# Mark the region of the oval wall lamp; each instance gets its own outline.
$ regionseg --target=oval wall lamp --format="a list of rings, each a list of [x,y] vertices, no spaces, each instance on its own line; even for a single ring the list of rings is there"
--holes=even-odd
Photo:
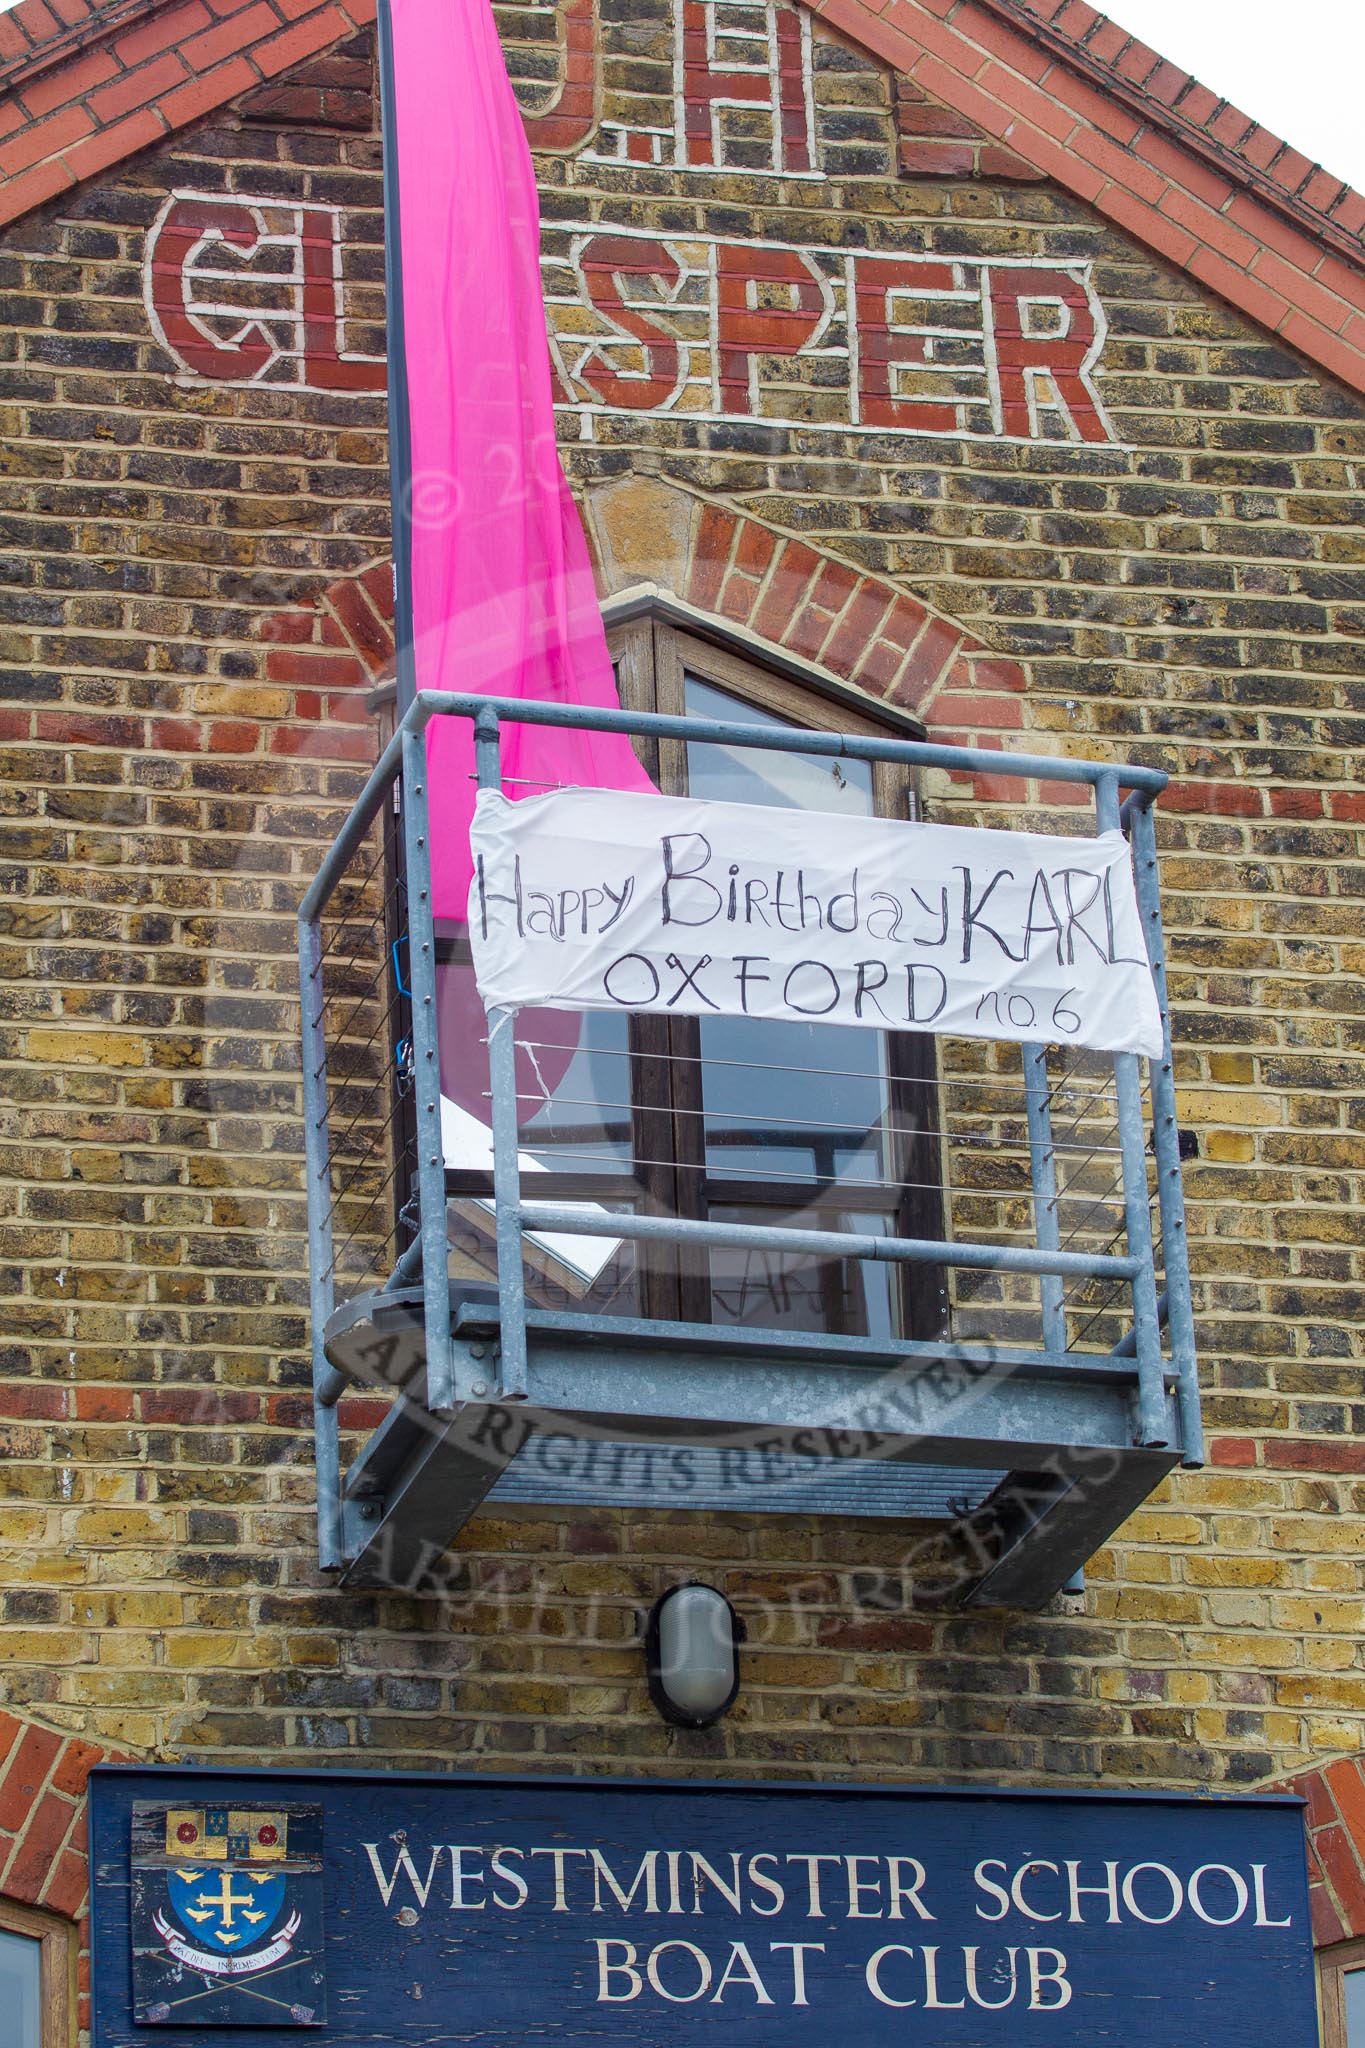
[[[728,1711],[739,1690],[738,1646],[745,1638],[744,1624],[724,1595],[701,1583],[685,1583],[664,1592],[649,1613],[644,1634],[649,1694],[660,1715],[674,1725],[698,1729],[712,1725]]]

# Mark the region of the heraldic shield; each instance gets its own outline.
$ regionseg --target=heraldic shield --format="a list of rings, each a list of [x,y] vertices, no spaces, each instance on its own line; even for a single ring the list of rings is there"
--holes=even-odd
[[[275,1808],[173,1807],[138,1802],[132,1817],[132,1931],[135,2016],[140,2025],[314,2027],[326,2023],[322,1906],[322,1808],[293,1804]]]

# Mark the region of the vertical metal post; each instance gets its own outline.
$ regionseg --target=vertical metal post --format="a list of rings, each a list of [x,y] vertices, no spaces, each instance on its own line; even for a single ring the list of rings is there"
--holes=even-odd
[[[386,316],[386,350],[390,485],[395,605],[396,707],[400,720],[416,695],[411,586],[412,464],[405,342],[395,80],[390,0],[378,0],[377,29],[381,137]]]
[[[1040,1044],[1025,1044],[1022,1051],[1035,1223],[1035,1241],[1040,1250],[1059,1250],[1061,1240],[1055,1151],[1053,1143],[1046,1047]],[[1063,1283],[1059,1276],[1044,1275],[1040,1284],[1043,1344],[1049,1352],[1064,1352],[1067,1346]]]
[[[1163,1049],[1161,1060],[1149,1062],[1159,1199],[1162,1222],[1167,1310],[1173,1362],[1178,1374],[1178,1398],[1182,1431],[1183,1462],[1188,1468],[1202,1465],[1204,1456],[1187,1233],[1181,1173],[1179,1137],[1154,819],[1150,801],[1130,804],[1138,901],[1162,1019]]]
[[[342,1565],[338,1410],[321,1397],[334,1376],[324,1350],[324,1332],[335,1303],[321,932],[318,921],[300,919],[299,946],[304,1125],[319,1563],[323,1570],[336,1570]]]
[[[488,1013],[488,1040],[494,1161],[494,1188],[501,1356],[499,1392],[505,1399],[525,1398],[527,1390],[527,1360],[515,1052],[515,1010],[496,1009]],[[502,786],[498,714],[484,707],[477,713],[474,728],[478,789],[498,790]]]
[[[427,1406],[435,1413],[451,1413],[456,1402],[451,1331],[444,1155],[442,1133],[436,991],[435,937],[431,892],[430,839],[425,732],[405,731],[402,744],[403,823],[406,861],[418,1187],[423,1273]]]
[[[1164,1373],[1147,1185],[1145,1130],[1137,1055],[1130,1053],[1113,1054],[1128,1252],[1140,1265],[1132,1287],[1136,1363],[1138,1371],[1138,1439],[1143,1446],[1161,1447],[1169,1441]],[[1100,774],[1095,783],[1097,823],[1101,832],[1121,831],[1117,773]]]

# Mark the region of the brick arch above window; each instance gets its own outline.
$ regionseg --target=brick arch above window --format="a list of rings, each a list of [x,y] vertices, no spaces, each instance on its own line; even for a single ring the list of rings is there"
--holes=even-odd
[[[632,478],[595,487],[584,496],[585,527],[603,600],[646,583],[867,695],[918,715],[939,740],[998,751],[1025,725],[1023,668],[902,588],[720,501],[655,478]],[[272,752],[352,761],[372,757],[367,693],[391,676],[394,655],[392,572],[387,558],[328,586],[309,603],[272,614],[263,623],[265,680],[292,691],[293,714],[273,728],[267,743]],[[980,802],[1017,794],[988,776],[962,776]],[[1041,787],[1039,799],[1070,804],[1079,794],[1072,785]]]

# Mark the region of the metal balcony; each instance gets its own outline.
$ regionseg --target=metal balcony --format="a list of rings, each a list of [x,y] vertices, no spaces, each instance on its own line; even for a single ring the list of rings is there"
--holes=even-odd
[[[1203,1457],[1151,805],[1167,780],[1159,770],[793,730],[425,693],[405,715],[308,891],[299,915],[320,1561],[353,1581],[420,1587],[440,1582],[442,1552],[484,1499],[671,1505],[873,1517],[886,1524],[888,1567],[904,1560],[907,1528],[931,1521],[940,1596],[960,1603],[1037,1606],[1064,1586],[1173,1466]],[[663,1213],[628,1173],[562,1172],[545,1200],[510,1015],[465,1024],[479,1044],[442,1045],[441,941],[432,917],[424,727],[436,713],[475,720],[479,785],[500,787],[499,730],[504,721],[588,725],[650,738],[961,771],[1090,786],[1096,827],[1126,831],[1167,1040],[1160,1061],[1045,1046],[938,1040],[917,1084],[916,1215],[940,1219],[913,1235],[866,1220],[867,1194],[840,1174],[841,1150],[877,1136],[790,1118],[737,1124],[728,1141],[803,1160],[809,1213],[765,1224]],[[389,1411],[343,1469],[337,1401],[350,1389],[388,1394]],[[487,1063],[487,1118],[451,1109],[441,1068],[466,1057]],[[648,1273],[703,1275],[673,1297],[708,1315],[651,1310]],[[794,1312],[766,1324],[753,1313],[753,1272]],[[719,1209],[726,1205],[724,1118],[710,1134]],[[681,1451],[690,1484],[681,1498],[666,1485]],[[812,1086],[840,1070],[814,1056]]]

